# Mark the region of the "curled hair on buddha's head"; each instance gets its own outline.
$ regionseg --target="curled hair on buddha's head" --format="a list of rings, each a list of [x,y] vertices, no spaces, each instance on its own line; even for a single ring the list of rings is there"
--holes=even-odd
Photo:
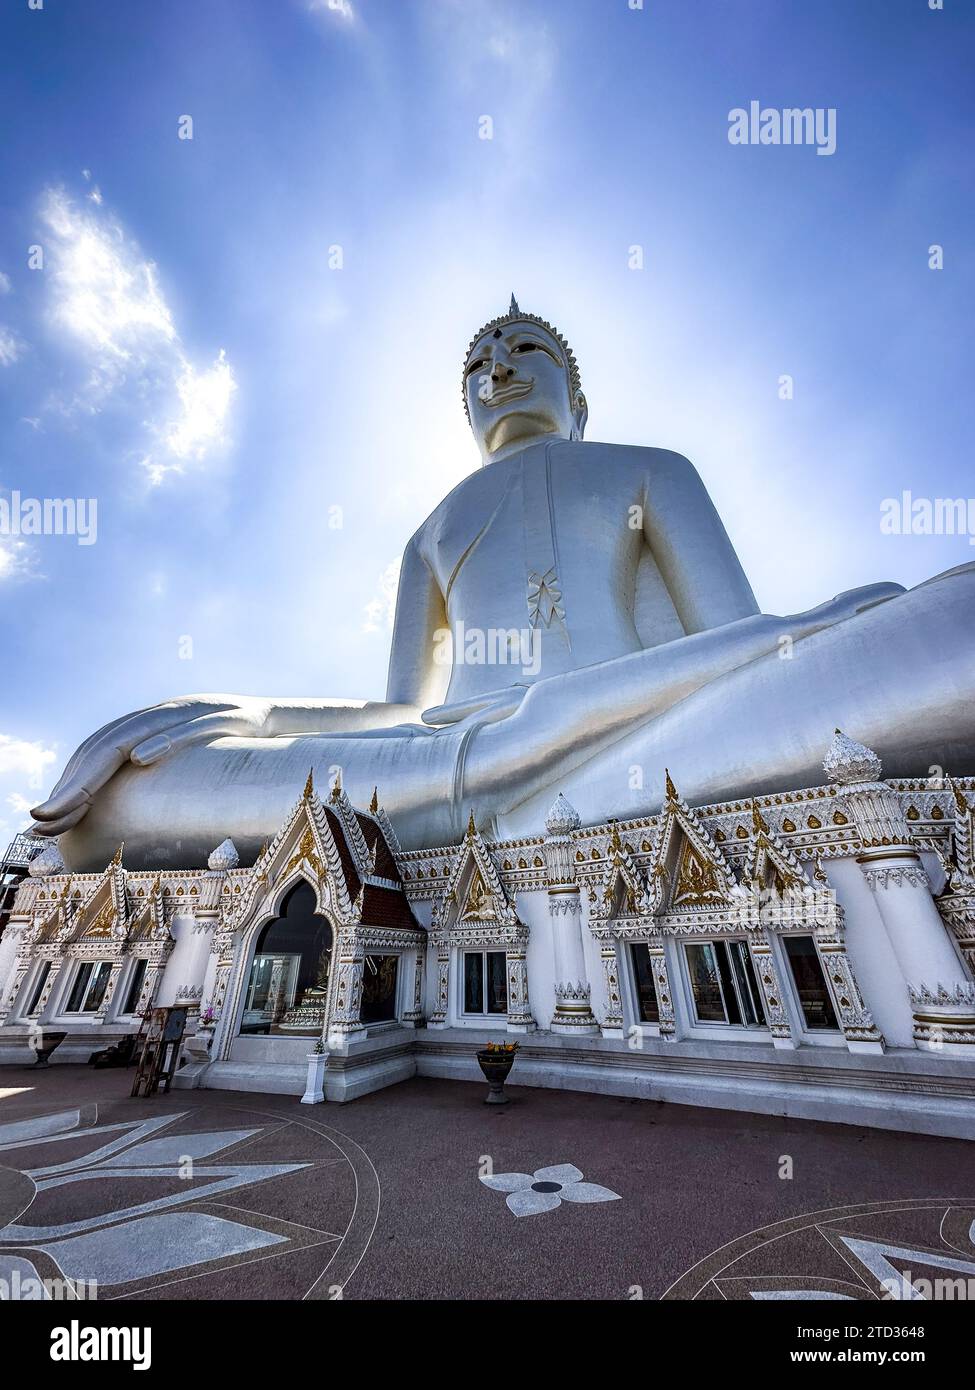
[[[537,325],[551,336],[563,350],[569,382],[571,400],[574,407],[584,400],[579,369],[575,356],[567,341],[559,330],[549,322],[536,315],[521,311],[513,293],[508,311],[484,324],[473,337],[465,354],[462,390],[465,413],[470,424],[470,416],[466,392],[466,370],[473,349],[479,340],[488,332],[499,330],[505,326],[517,322]]]

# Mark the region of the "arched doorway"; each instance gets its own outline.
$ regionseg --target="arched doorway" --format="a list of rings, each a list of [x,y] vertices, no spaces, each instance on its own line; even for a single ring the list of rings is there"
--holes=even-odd
[[[325,1019],[328,983],[332,955],[333,935],[330,923],[316,912],[316,894],[308,881],[302,881],[290,891],[281,906],[280,915],[262,928],[258,936],[248,978],[240,1029],[240,1034],[292,1037],[321,1035]]]

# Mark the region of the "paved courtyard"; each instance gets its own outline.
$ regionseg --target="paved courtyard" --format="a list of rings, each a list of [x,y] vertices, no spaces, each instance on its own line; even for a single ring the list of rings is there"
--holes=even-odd
[[[98,1281],[100,1299],[221,1298],[473,1299],[695,1298],[879,1297],[882,1279],[903,1268],[931,1276],[975,1269],[975,1146],[960,1141],[514,1086],[507,1108],[484,1106],[482,1084],[415,1079],[347,1105],[302,1106],[291,1097],[180,1090],[148,1100],[128,1098],[133,1073],[54,1064],[48,1071],[0,1067],[0,1268]]]

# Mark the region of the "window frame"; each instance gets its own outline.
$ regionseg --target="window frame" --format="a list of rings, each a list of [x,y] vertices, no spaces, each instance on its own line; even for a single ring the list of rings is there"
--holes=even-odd
[[[110,959],[104,959],[81,960],[76,970],[72,972],[67,984],[60,1011],[61,1016],[73,1018],[93,1018],[98,1012],[104,998],[104,990],[97,1004],[91,1009],[85,1008],[94,983],[101,977],[97,968],[103,966],[107,967],[105,985],[106,989],[115,962]],[[82,992],[80,1007],[73,1009],[69,1007],[82,975],[86,968],[90,970]]]
[[[506,1024],[509,1008],[507,984],[507,949],[503,946],[487,946],[483,947],[459,947],[460,967],[458,974],[458,1018],[464,1022],[483,1021],[494,1023],[499,1020]],[[492,1011],[488,1009],[489,995],[489,977],[487,957],[491,955],[501,955],[504,961],[505,1006],[503,1011]],[[481,998],[483,1008],[478,1012],[468,1012],[466,1008],[466,961],[468,956],[480,956],[482,960]]]
[[[678,959],[678,970],[688,1032],[694,1037],[718,1040],[751,1041],[771,1044],[772,1037],[763,994],[758,981],[758,974],[746,935],[729,936],[692,937],[680,936],[675,941]],[[754,979],[755,997],[761,1010],[762,1023],[734,1023],[729,1020],[724,981],[716,958],[720,994],[725,1017],[724,1021],[699,1019],[693,989],[690,960],[686,948],[690,946],[715,948],[730,947],[735,942],[744,946]],[[726,951],[727,966],[735,993],[735,1002],[740,1016],[744,1017],[741,1005],[740,989],[730,952]]]

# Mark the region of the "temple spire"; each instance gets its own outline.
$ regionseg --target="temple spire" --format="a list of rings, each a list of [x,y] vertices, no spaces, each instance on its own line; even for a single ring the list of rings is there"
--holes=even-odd
[[[369,808],[371,814],[375,815],[379,812],[378,786],[375,785]]]
[[[303,799],[307,799],[311,797],[314,789],[313,784],[313,778],[314,768],[311,767],[307,778],[303,792]]]
[[[521,311],[513,292],[512,291],[508,314],[513,315],[519,314]]]
[[[676,801],[679,799],[678,794],[670,775],[669,770],[665,768],[665,793],[668,801]]]

